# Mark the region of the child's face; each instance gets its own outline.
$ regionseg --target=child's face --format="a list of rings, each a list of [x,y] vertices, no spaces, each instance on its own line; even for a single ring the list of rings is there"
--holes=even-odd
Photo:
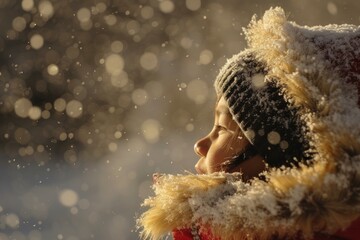
[[[248,141],[243,135],[237,123],[233,120],[226,102],[223,97],[221,97],[215,108],[215,121],[214,126],[208,135],[196,142],[194,149],[197,154],[200,158],[195,166],[196,170],[199,174],[207,174],[215,172],[224,171],[223,165],[227,161],[231,161],[233,157],[243,152],[250,143]],[[257,155],[239,164],[239,166],[228,171],[232,172],[241,171],[244,175],[245,178],[251,178],[256,176],[265,169],[265,165],[261,156]]]

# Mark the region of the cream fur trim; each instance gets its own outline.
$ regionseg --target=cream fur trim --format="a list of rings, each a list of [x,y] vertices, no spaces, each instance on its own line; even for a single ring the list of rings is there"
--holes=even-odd
[[[156,197],[147,199],[144,203],[145,206],[151,206],[150,210],[144,213],[139,220],[138,224],[143,227],[142,238],[147,239],[158,239],[167,232],[179,227],[187,228],[191,227],[191,223],[192,209],[187,200],[192,197],[193,192],[206,192],[210,189],[225,183],[226,179],[224,176],[202,175],[191,175],[179,176],[166,175],[162,176],[154,186]]]

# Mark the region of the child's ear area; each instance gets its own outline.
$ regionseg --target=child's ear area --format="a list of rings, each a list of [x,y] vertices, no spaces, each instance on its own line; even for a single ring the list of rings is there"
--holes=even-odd
[[[233,172],[241,172],[244,180],[249,180],[259,176],[262,172],[264,172],[267,168],[266,164],[262,156],[258,155],[255,156],[240,164],[239,167]]]

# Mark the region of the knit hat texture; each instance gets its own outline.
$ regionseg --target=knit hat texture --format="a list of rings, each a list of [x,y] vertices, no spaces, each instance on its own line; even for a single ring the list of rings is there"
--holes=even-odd
[[[222,71],[216,80],[215,85],[218,95],[223,97],[227,102],[232,115],[246,137],[259,154],[263,156],[265,160],[270,166],[275,167],[294,164],[301,160],[306,159],[309,146],[304,134],[306,133],[305,126],[301,121],[296,108],[292,106],[283,96],[281,86],[278,86],[274,77],[268,76],[268,71],[265,64],[258,60],[253,52],[246,50],[232,58]]]

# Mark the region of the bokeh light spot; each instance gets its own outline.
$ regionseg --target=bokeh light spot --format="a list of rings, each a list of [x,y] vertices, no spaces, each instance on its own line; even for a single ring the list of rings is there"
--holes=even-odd
[[[48,119],[52,116],[51,115],[50,111],[46,110],[45,110],[43,111],[42,111],[41,115],[43,119]]]
[[[102,13],[106,11],[107,7],[107,6],[104,2],[100,2],[96,4],[96,8],[99,13]]]
[[[58,66],[54,64],[50,64],[47,68],[47,70],[48,74],[54,76],[58,74],[59,70]]]
[[[25,149],[25,153],[28,155],[32,155],[34,152],[34,150],[32,146],[27,146]]]
[[[34,1],[32,0],[22,0],[22,1],[21,5],[23,10],[26,11],[31,11],[33,9],[34,5]]]
[[[45,148],[43,145],[38,145],[36,149],[38,153],[39,152],[44,152]]]
[[[63,133],[60,133],[59,138],[60,141],[65,141],[67,138],[67,134],[65,132],[61,132]]]
[[[147,119],[142,123],[141,127],[144,138],[150,143],[154,143],[158,142],[160,135],[161,126],[159,122],[159,121],[152,119]]]
[[[212,61],[213,57],[213,53],[209,50],[205,49],[207,50],[203,50],[200,54],[199,59],[200,64],[205,65],[209,64]]]
[[[189,10],[194,11],[199,10],[201,6],[201,0],[186,0],[186,6]]]
[[[327,4],[327,8],[328,12],[332,15],[336,15],[338,13],[338,9],[335,3],[331,2],[328,2]]]
[[[73,118],[77,118],[81,116],[83,112],[83,106],[81,102],[76,100],[70,100],[66,106],[66,112],[69,117]]]
[[[190,123],[188,124],[187,124],[185,128],[187,130],[185,131],[191,132],[195,129],[194,124]]]
[[[141,11],[141,16],[145,19],[151,19],[153,17],[154,13],[154,12],[153,8],[149,6],[146,6],[142,8]]]
[[[148,100],[148,92],[147,94],[146,90],[142,89],[137,89],[133,91],[132,95],[132,99],[134,103],[135,104],[141,106],[139,105],[144,105]]]
[[[54,8],[51,2],[49,1],[41,1],[38,8],[41,16],[46,19],[51,18],[54,13]]]
[[[120,53],[123,49],[123,43],[120,41],[114,41],[112,42],[110,47],[111,47],[112,52],[116,53]]]
[[[63,112],[66,108],[66,102],[63,98],[59,98],[55,100],[54,103],[54,109],[59,112]]]
[[[110,144],[109,142],[108,148],[110,152],[117,152],[115,151],[119,148],[118,147],[117,143],[113,142],[111,142]]]
[[[197,79],[193,80],[188,84],[188,85],[186,89],[187,96],[197,104],[203,104],[207,99],[209,92],[208,86],[207,85],[204,81]]]
[[[105,67],[107,72],[112,75],[120,75],[121,71],[122,72],[124,65],[124,61],[122,57],[120,55],[116,54],[111,54],[106,58],[105,63]]]
[[[288,142],[284,140],[280,142],[280,148],[284,150],[286,150],[289,146]]]
[[[93,22],[90,20],[86,22],[80,22],[80,25],[81,29],[85,30],[83,31],[87,31],[91,29],[92,29],[93,25]]]
[[[43,46],[44,42],[44,41],[43,37],[39,34],[34,34],[31,38],[30,40],[30,44],[33,49],[39,49]]]
[[[106,16],[105,15],[104,19],[107,25],[112,26],[116,24],[117,20],[116,16],[115,16],[111,14]]]
[[[5,216],[5,221],[6,225],[7,225],[11,228],[16,229],[14,228],[18,228],[20,222],[19,218],[16,214],[10,213]]]
[[[30,118],[30,119],[35,120],[37,120],[41,118],[41,109],[39,107],[35,106],[34,106],[30,108],[28,114]]]
[[[142,67],[146,70],[152,70],[156,68],[158,64],[158,60],[156,55],[153,53],[149,52],[145,52],[140,58],[140,63],[141,67]]]
[[[279,144],[281,140],[281,137],[279,133],[274,131],[271,131],[267,136],[267,138],[269,142],[270,143],[274,145]]]
[[[120,75],[115,76],[111,76],[111,84],[115,87],[121,88],[122,87],[126,86],[126,85],[128,82],[129,81],[128,76],[126,72],[121,72]]]
[[[89,21],[91,17],[91,13],[89,9],[87,8],[82,8],[78,10],[76,15],[78,20],[81,22],[87,22]]]
[[[30,108],[31,110],[32,105],[31,101],[29,99],[25,98],[19,98],[15,103],[14,108],[16,115],[22,118],[24,118],[28,117],[29,113]]]
[[[31,137],[30,133],[27,129],[23,128],[18,128],[15,130],[14,137],[15,139],[19,144],[24,145],[28,144],[31,139]]]
[[[23,31],[26,27],[26,22],[25,18],[21,17],[16,17],[12,22],[12,26],[14,30],[19,32]]]
[[[193,41],[193,40],[187,37],[183,37],[185,38],[182,38],[180,42],[181,46],[185,49],[188,49],[192,47]]]
[[[122,133],[120,131],[116,131],[114,134],[114,136],[116,139],[120,139],[122,137]]]
[[[79,199],[77,192],[71,189],[65,189],[61,191],[59,195],[59,200],[62,205],[66,207],[72,207],[76,205]]]
[[[251,80],[252,86],[254,89],[258,89],[264,87],[266,84],[265,80],[265,76],[262,74],[256,74],[252,76]]]
[[[160,10],[165,13],[170,13],[174,11],[175,7],[174,3],[170,0],[162,0],[159,5]]]

